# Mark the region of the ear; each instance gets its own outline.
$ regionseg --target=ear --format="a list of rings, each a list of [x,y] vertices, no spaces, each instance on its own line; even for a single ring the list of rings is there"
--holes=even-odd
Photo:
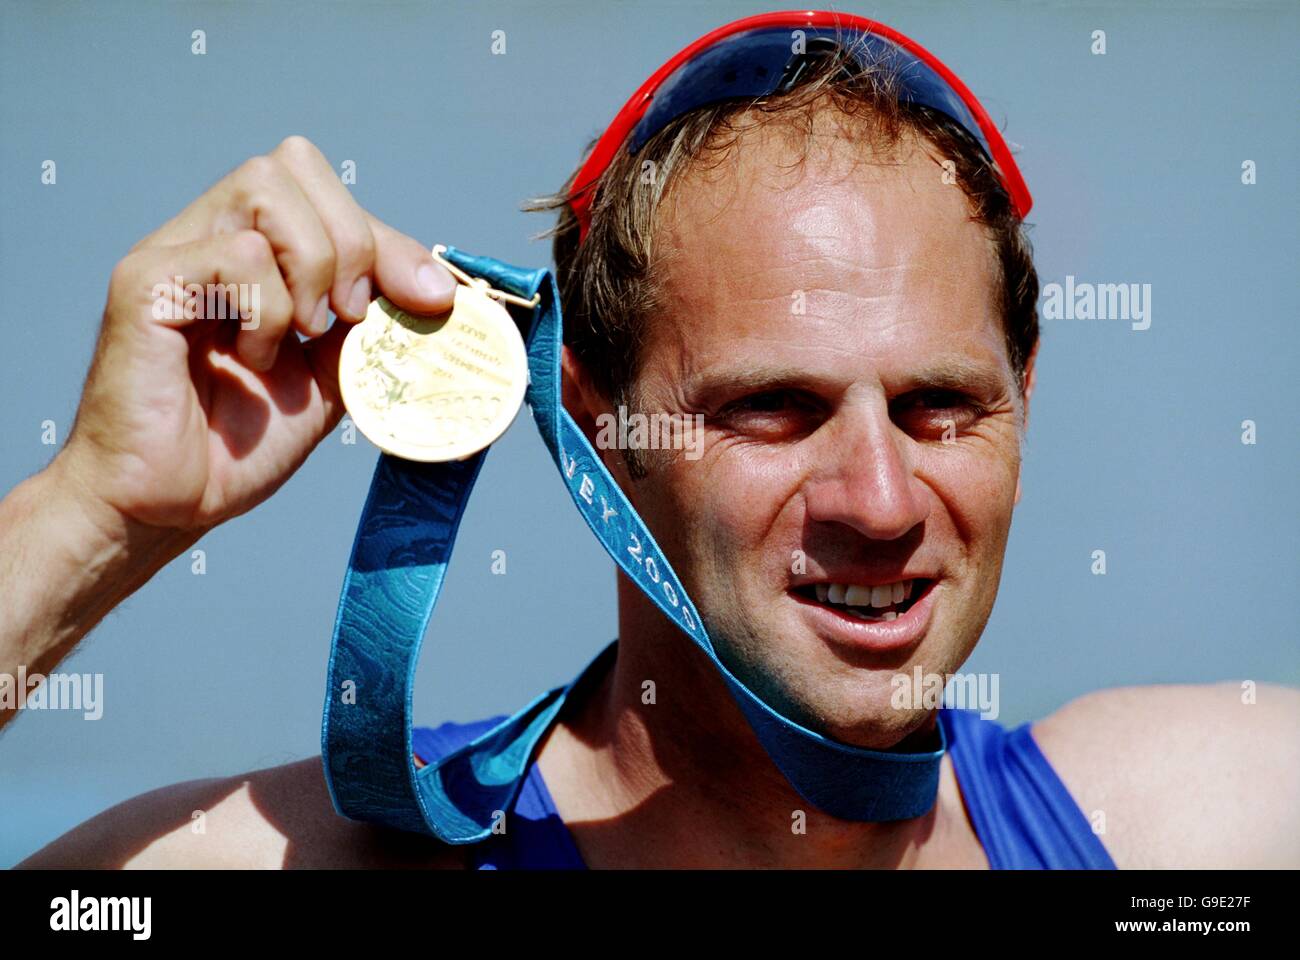
[[[561,357],[562,404],[590,442],[594,443],[596,425],[594,418],[608,406],[601,402],[587,372],[568,345],[562,345]]]
[[[1026,362],[1024,375],[1023,406],[1024,429],[1027,433],[1029,420],[1030,404],[1036,380],[1035,364],[1038,351],[1038,343],[1036,342]],[[1018,470],[1014,504],[1019,504],[1022,496],[1021,475],[1023,468],[1023,460]]]
[[[631,484],[622,456],[615,450],[603,450],[597,441],[600,424],[597,418],[614,416],[610,403],[595,386],[586,369],[568,346],[563,345],[561,356],[562,403],[621,488],[630,496]]]

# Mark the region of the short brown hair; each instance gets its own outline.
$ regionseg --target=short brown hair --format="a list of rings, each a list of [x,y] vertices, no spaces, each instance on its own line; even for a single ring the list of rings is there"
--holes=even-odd
[[[806,145],[816,111],[832,106],[846,116],[862,118],[873,146],[896,145],[905,130],[912,130],[954,163],[956,179],[969,201],[972,219],[985,226],[996,248],[1001,269],[1001,303],[1007,351],[1022,390],[1027,361],[1038,339],[1038,279],[1024,227],[983,148],[960,124],[936,110],[900,99],[898,77],[890,70],[842,44],[833,52],[816,58],[791,90],[752,101],[734,101],[705,105],[676,118],[649,139],[634,157],[622,148],[594,186],[588,235],[579,246],[579,224],[569,202],[576,170],[559,194],[537,198],[523,205],[529,211],[560,211],[557,225],[537,236],[552,236],[557,279],[565,321],[564,338],[606,399],[635,408],[632,386],[638,376],[646,324],[660,303],[653,244],[657,211],[672,182],[693,165],[723,161],[743,131],[784,119],[803,131]]]

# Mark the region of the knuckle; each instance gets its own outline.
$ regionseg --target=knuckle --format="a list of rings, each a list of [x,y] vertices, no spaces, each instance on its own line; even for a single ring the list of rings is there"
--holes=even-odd
[[[157,250],[144,249],[130,252],[115,264],[110,273],[107,298],[109,302],[121,305],[152,302],[161,296],[169,296],[181,268],[171,257]]]
[[[299,134],[287,136],[272,152],[289,160],[302,161],[314,160],[322,155],[318,148],[306,137]]]
[[[254,181],[262,180],[274,175],[274,171],[277,166],[276,162],[268,155],[256,155],[245,160],[240,166],[237,171],[244,179]]]
[[[269,261],[274,261],[274,254],[269,241],[261,232],[250,229],[236,231],[231,235],[230,240],[232,255],[236,262],[246,269],[260,269],[266,266]]]
[[[133,288],[140,278],[139,256],[134,253],[130,253],[117,262],[110,273],[109,282],[109,295],[111,299]]]
[[[126,308],[146,302],[152,302],[156,296],[164,295],[170,288],[171,278],[168,272],[157,268],[153,258],[141,253],[131,252],[116,263],[110,272],[106,300],[110,314],[116,308]]]
[[[267,186],[279,180],[284,172],[282,166],[270,156],[258,155],[248,159],[237,169],[234,181],[235,188],[244,198],[253,198],[263,194]]]

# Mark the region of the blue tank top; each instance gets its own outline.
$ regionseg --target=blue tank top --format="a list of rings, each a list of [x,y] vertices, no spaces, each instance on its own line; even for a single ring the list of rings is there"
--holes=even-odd
[[[974,829],[993,869],[1116,869],[1113,861],[1088,821],[1033,740],[1028,722],[1010,731],[998,723],[981,719],[976,711],[941,708],[938,720],[944,725],[954,772]],[[469,847],[474,869],[586,869],[575,842],[556,809],[534,759],[506,821],[508,830]],[[436,728],[421,727],[413,729],[413,751],[425,764],[471,741],[504,719],[504,715],[467,724],[445,723]]]

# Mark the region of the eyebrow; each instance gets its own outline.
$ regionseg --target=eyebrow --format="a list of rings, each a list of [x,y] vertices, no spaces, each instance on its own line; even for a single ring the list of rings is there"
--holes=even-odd
[[[692,397],[704,392],[745,393],[784,389],[833,389],[841,384],[841,378],[821,375],[807,368],[762,364],[741,370],[727,370],[714,373],[704,372],[684,383],[685,393]],[[1013,385],[1003,370],[974,361],[963,355],[953,355],[940,358],[918,370],[907,372],[899,394],[929,389],[966,391],[981,396],[994,397],[1010,391]]]
[[[962,390],[986,396],[995,396],[1010,391],[1014,385],[1001,368],[996,368],[974,361],[963,355],[955,355],[942,358],[921,370],[909,375],[907,379],[910,385],[907,392],[920,389],[951,390]]]

